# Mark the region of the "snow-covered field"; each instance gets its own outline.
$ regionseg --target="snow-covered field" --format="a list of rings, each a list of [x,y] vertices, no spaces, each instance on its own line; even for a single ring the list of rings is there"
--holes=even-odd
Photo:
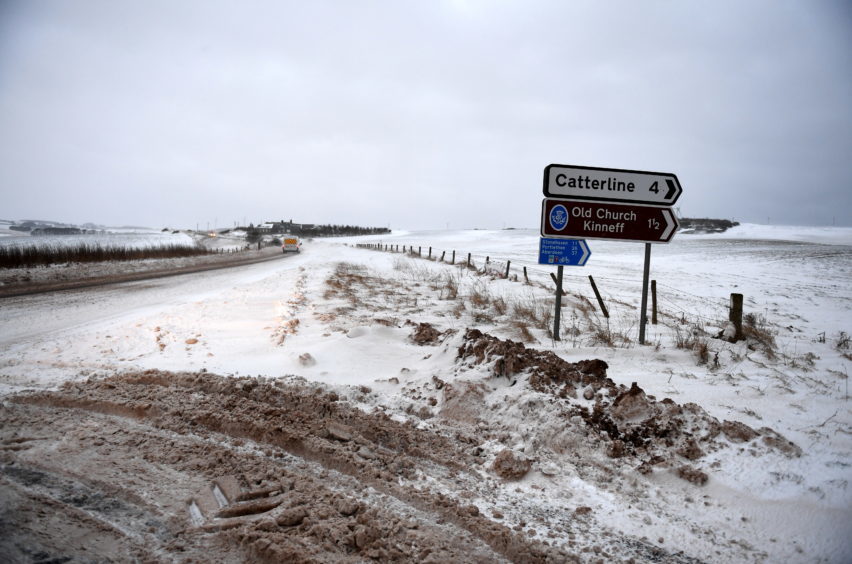
[[[537,265],[538,233],[529,230],[398,232],[390,236],[311,241],[297,257],[230,270],[111,287],[4,300],[0,322],[0,389],[4,395],[141,369],[193,371],[294,381],[294,376],[327,386],[364,411],[380,410],[401,421],[448,436],[461,429],[477,438],[483,464],[451,478],[423,467],[416,478],[422,486],[474,504],[481,513],[527,535],[580,554],[581,560],[627,556],[627,546],[657,546],[660,560],[724,562],[852,562],[852,412],[848,399],[852,297],[852,229],[743,226],[719,235],[679,235],[671,244],[653,246],[650,277],[657,281],[660,323],[648,326],[645,346],[637,344],[643,245],[590,240],[592,255],[585,268],[566,268],[561,341],[548,335],[553,306],[552,268]],[[496,356],[459,355],[475,346],[469,327],[502,340],[524,341],[527,348],[553,352],[567,362],[602,359],[614,386],[579,385],[572,397],[532,388],[530,365],[513,372]],[[614,397],[640,397],[633,413],[615,422],[633,426],[645,415],[669,413],[665,398],[686,409],[678,417],[693,435],[654,438],[653,446],[619,453],[612,435],[577,414],[630,401]],[[731,343],[714,337],[724,329],[730,293],[742,293],[755,328],[751,340]],[[519,480],[500,479],[492,463],[506,449],[531,467]],[[431,245],[433,258],[456,251],[456,264],[464,262],[469,252],[480,271],[489,257],[490,274],[425,259]],[[419,247],[423,258],[356,248],[358,242]],[[610,312],[608,321],[599,311],[587,277],[592,274]],[[418,344],[410,337],[421,323],[429,323],[438,333]],[[744,438],[720,429],[735,428],[736,421],[757,432]],[[625,393],[634,382],[646,393],[638,396]],[[502,279],[507,259],[511,261],[510,279]],[[530,283],[524,283],[522,267],[527,266]]]
[[[194,239],[186,233],[136,232],[126,233],[108,232],[106,233],[70,235],[39,235],[35,236],[15,234],[0,238],[0,247],[38,247],[59,248],[67,246],[73,247],[83,245],[107,248],[130,248],[135,249],[156,248],[172,246],[190,246],[194,245]]]

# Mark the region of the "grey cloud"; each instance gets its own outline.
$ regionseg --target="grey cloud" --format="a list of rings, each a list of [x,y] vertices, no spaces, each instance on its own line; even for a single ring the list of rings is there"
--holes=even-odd
[[[675,172],[683,183],[682,213],[790,223],[852,223],[849,155],[852,144],[852,23],[844,3],[726,2],[580,2],[458,2],[18,2],[6,3],[0,18],[0,175],[6,219],[37,215],[65,221],[190,226],[198,222],[293,217],[299,220],[417,227],[536,226],[542,169],[551,162]]]

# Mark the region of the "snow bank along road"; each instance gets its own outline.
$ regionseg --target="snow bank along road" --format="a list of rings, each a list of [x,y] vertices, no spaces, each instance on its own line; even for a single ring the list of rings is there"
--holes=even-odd
[[[795,255],[795,261],[823,265],[821,279],[779,275],[787,252],[776,244],[767,262],[765,245],[736,240],[723,264],[715,241],[680,274],[674,258],[659,261],[670,291],[664,322],[652,331],[654,346],[635,346],[636,288],[615,283],[641,270],[641,257],[613,254],[599,262],[595,276],[605,278],[612,317],[609,330],[588,306],[581,287],[571,288],[563,314],[571,335],[555,345],[546,335],[546,312],[553,307],[544,272],[530,286],[428,261],[347,247],[337,242],[314,242],[300,256],[233,269],[88,289],[6,299],[0,302],[0,483],[0,554],[15,562],[56,558],[254,561],[586,561],[841,562],[850,560],[850,413],[844,390],[849,360],[839,330],[848,313],[848,254]],[[726,313],[703,297],[746,280],[762,316],[752,341],[733,344],[711,338]],[[476,233],[466,241],[496,258],[502,248],[522,257],[522,233]],[[809,285],[818,289],[800,303],[791,295]],[[769,291],[761,296],[757,283],[765,273]],[[835,325],[821,327],[823,311]]]
[[[86,288],[126,282],[168,277],[224,268],[229,268],[282,258],[281,253],[274,248],[266,248],[258,252],[250,251],[238,254],[205,255],[175,259],[110,262],[87,264],[66,264],[48,268],[8,269],[0,273],[0,298],[23,296],[65,290]]]

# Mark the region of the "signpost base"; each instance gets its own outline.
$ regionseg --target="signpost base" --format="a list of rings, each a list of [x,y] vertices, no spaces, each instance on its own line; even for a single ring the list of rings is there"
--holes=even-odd
[[[560,323],[561,307],[562,291],[563,271],[564,267],[560,264],[557,268],[555,308],[554,319],[553,338],[556,342],[560,340]]]
[[[651,247],[651,243],[645,243],[645,253],[643,279],[639,334],[639,345],[645,345],[645,328],[647,321],[647,306],[650,264]]]

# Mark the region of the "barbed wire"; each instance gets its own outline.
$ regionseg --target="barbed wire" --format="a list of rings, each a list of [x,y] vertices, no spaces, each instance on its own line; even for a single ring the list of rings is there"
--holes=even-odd
[[[520,268],[526,268],[528,277],[537,276],[547,280],[551,273],[547,270],[547,266],[521,258],[504,258],[484,252],[456,252],[454,263],[447,262],[446,255],[452,256],[453,250],[440,249],[432,245],[431,259],[438,262],[443,253],[445,259],[444,264],[460,267],[466,266],[469,254],[472,268],[485,268],[490,265],[490,272],[499,274],[504,271],[507,263]],[[724,311],[729,308],[728,299],[703,296],[657,280],[657,287],[668,289],[669,293],[658,293],[657,300],[671,310],[693,320],[708,324],[718,324],[720,320],[719,315],[699,313],[685,304],[677,303],[677,296],[684,296],[711,309]],[[422,250],[431,249],[428,245],[406,245],[377,243],[364,245],[368,248],[401,254],[429,260],[428,250],[425,256]],[[621,304],[614,294],[605,290],[606,283],[618,283],[641,284],[636,278],[607,275],[596,275],[595,280],[599,282],[602,288],[602,293],[610,303]],[[584,287],[586,283],[571,277],[563,278],[563,289],[569,289],[577,292],[578,287]],[[497,264],[505,266],[497,268]]]

